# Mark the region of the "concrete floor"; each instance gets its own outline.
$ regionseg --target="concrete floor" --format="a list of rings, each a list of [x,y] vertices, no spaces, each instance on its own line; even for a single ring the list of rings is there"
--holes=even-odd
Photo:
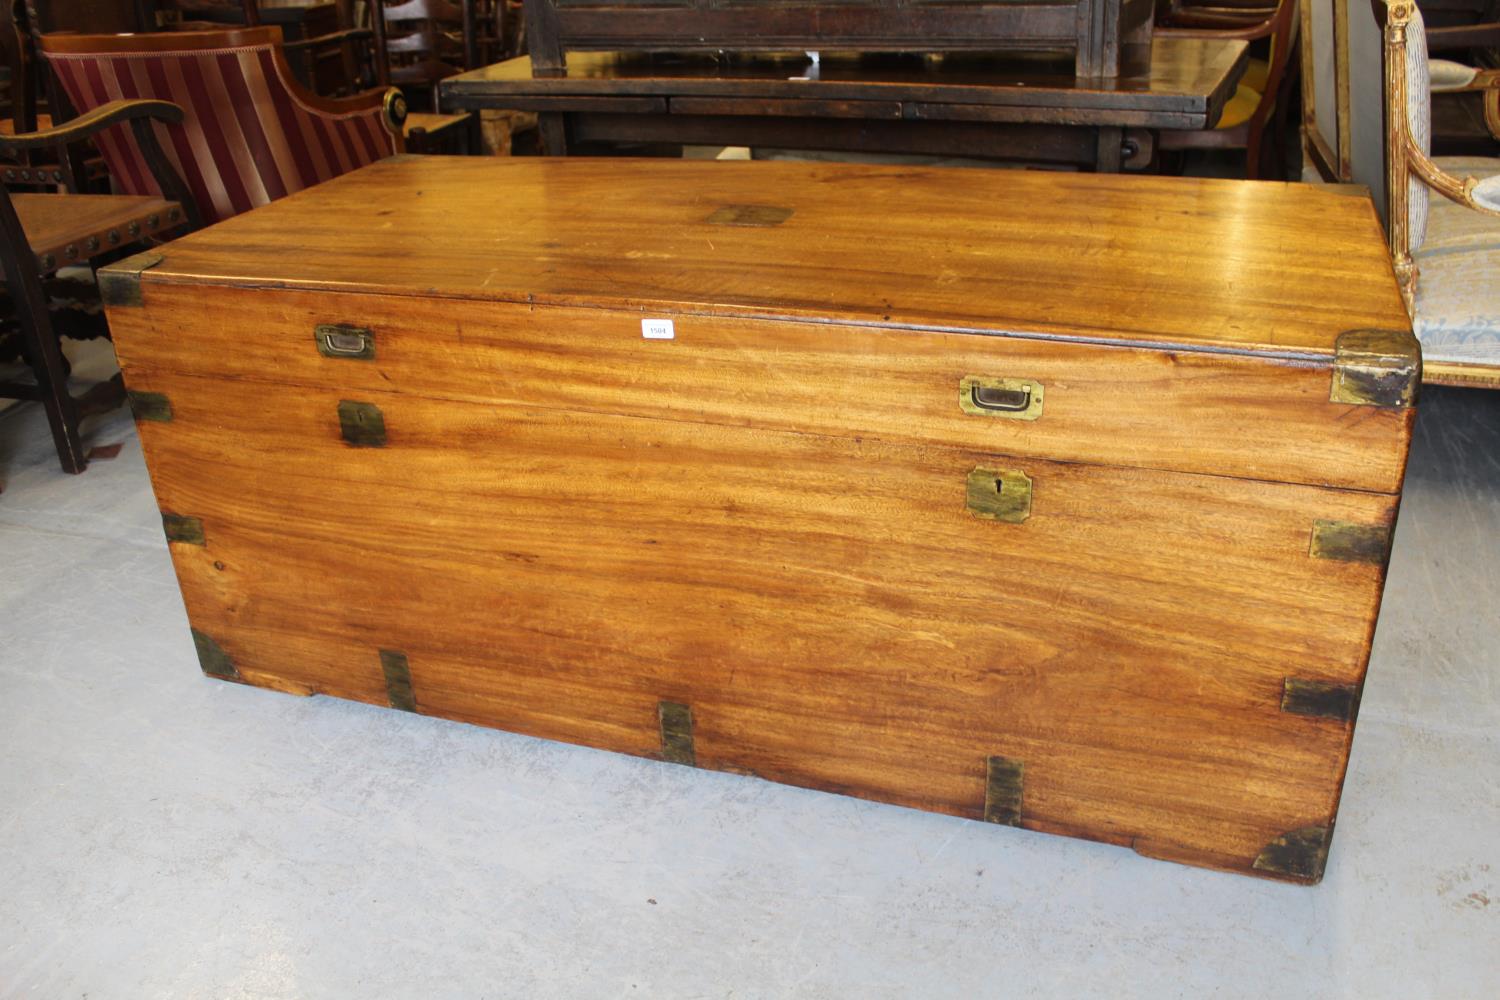
[[[199,672],[133,427],[122,413],[101,421],[92,438],[125,448],[76,479],[58,471],[38,408],[0,412],[0,949],[0,997],[115,998],[896,998],[1061,997],[1494,998],[1500,989],[1500,393],[1430,390],[1423,402],[1390,581],[1326,881],[1311,889],[1168,865],[1131,852],[582,749],[324,698],[303,699],[204,679]]]

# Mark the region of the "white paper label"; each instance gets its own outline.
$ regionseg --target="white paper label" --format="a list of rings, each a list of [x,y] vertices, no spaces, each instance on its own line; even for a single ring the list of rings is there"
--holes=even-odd
[[[669,319],[642,319],[642,335],[645,339],[670,340],[675,338],[673,321]]]

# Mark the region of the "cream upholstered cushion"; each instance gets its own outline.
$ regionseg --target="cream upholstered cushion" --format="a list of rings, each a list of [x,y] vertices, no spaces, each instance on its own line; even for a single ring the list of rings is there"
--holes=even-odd
[[[1471,192],[1476,203],[1490,210],[1500,212],[1500,175],[1495,175],[1480,181]],[[1500,294],[1499,289],[1496,294]]]
[[[1500,365],[1500,220],[1438,196],[1432,203],[1426,243],[1414,256],[1419,272],[1416,289],[1414,328],[1427,361]],[[1500,200],[1500,159],[1479,157],[1442,157],[1435,162],[1444,171],[1456,177],[1474,176],[1482,181],[1476,190]]]
[[[1430,152],[1431,120],[1431,96],[1424,22],[1419,9],[1413,3],[1412,16],[1406,35],[1406,109],[1408,133],[1413,144],[1425,154]],[[1414,252],[1423,245],[1427,224],[1429,194],[1427,186],[1412,173],[1408,182],[1408,223],[1409,247]]]
[[[1430,59],[1428,64],[1431,91],[1435,93],[1456,91],[1462,89],[1472,83],[1479,70],[1454,61],[1441,59]]]

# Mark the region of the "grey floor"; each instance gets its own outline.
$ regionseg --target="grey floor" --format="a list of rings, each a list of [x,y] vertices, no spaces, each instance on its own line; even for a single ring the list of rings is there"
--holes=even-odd
[[[734,998],[1227,997],[1496,998],[1500,985],[1500,394],[1433,390],[1425,397],[1382,617],[1327,880],[1310,889],[1173,866],[1121,850],[628,758],[322,698],[303,699],[204,679],[198,669],[134,430],[123,414],[102,421],[92,438],[125,447],[78,478],[59,472],[36,407],[0,412],[0,997],[56,998],[573,997]]]

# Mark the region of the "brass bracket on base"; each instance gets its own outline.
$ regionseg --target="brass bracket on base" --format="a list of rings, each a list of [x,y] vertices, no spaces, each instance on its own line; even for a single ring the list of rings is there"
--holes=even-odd
[[[689,706],[677,702],[661,701],[658,706],[662,760],[692,766],[696,766],[692,714]]]
[[[379,650],[379,656],[386,683],[389,703],[392,708],[413,712],[417,710],[410,674],[409,661],[405,654],[399,651]]]
[[[1024,763],[1019,760],[998,756],[987,757],[987,778],[983,819],[987,822],[1011,826],[1021,826],[1024,771]]]
[[[1421,376],[1421,352],[1417,339],[1410,331],[1366,329],[1344,332],[1336,340],[1330,402],[1393,408],[1408,408],[1414,405]]]
[[[201,669],[205,675],[228,680],[239,680],[240,676],[231,659],[211,636],[195,628],[191,632]]]
[[[140,284],[142,272],[163,262],[164,256],[161,252],[147,251],[132,256],[100,269],[96,276],[102,302],[107,306],[122,307],[136,307],[144,304]]]
[[[1313,884],[1321,881],[1325,869],[1331,836],[1331,826],[1309,826],[1282,834],[1264,847],[1253,863],[1253,869],[1293,880]]]

